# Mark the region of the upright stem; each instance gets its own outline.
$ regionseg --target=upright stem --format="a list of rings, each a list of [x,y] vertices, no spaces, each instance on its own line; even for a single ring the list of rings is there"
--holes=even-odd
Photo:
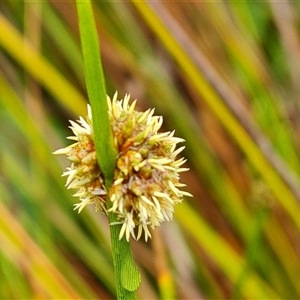
[[[113,181],[117,155],[113,141],[113,137],[109,120],[106,98],[105,78],[104,78],[100,56],[100,49],[92,8],[90,1],[86,1],[76,0],[79,21],[79,25],[84,65],[86,83],[88,95],[92,110],[93,120],[94,139],[98,162],[104,176],[106,189],[108,192]],[[132,259],[131,246],[125,239],[119,240],[120,225],[110,225],[112,247],[112,252],[115,274],[117,294],[118,299],[128,299],[129,300],[136,299],[135,291],[138,287],[140,283],[140,274]],[[117,223],[116,215],[113,212],[108,214],[110,224]],[[112,205],[107,196],[107,209]]]

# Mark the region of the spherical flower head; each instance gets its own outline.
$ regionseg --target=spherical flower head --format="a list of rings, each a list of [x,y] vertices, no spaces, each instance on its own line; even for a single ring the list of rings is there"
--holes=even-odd
[[[110,212],[115,213],[122,227],[119,235],[120,239],[125,236],[127,241],[132,237],[138,240],[144,232],[146,242],[151,235],[149,228],[155,228],[163,222],[173,220],[174,205],[181,202],[184,196],[193,196],[189,193],[181,190],[185,185],[179,182],[180,173],[189,170],[181,166],[187,161],[183,158],[176,159],[177,155],[185,148],[183,147],[176,150],[176,145],[184,140],[180,138],[174,137],[174,132],[159,132],[163,121],[162,116],[153,116],[154,109],[141,112],[135,110],[136,101],[129,104],[130,96],[126,94],[123,100],[117,100],[117,92],[112,100],[107,96],[108,111],[116,149],[118,153],[113,182],[108,192],[104,186],[104,179],[97,161],[95,152],[91,110],[89,106],[86,121],[82,117],[76,122],[70,121],[72,126],[70,126],[75,136],[69,138],[77,142],[65,148],[56,151],[55,154],[66,154],[72,164],[62,176],[68,176],[66,186],[78,191],[73,195],[79,197],[80,202],[74,206],[79,212],[88,204],[95,204],[97,210],[105,213]],[[106,201],[112,202],[108,211]]]

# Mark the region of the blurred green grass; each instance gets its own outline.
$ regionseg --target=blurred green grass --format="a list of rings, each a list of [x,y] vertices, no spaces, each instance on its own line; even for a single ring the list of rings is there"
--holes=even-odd
[[[299,69],[300,62],[299,3],[295,2],[139,2],[94,2],[94,8],[101,46],[108,93],[112,95],[116,89],[122,95],[129,93],[138,100],[139,110],[156,107],[156,113],[164,115],[164,128],[187,140],[184,154],[188,159],[187,166],[191,169],[182,179],[194,197],[177,206],[174,221],[155,230],[152,243],[133,242],[133,254],[142,274],[142,285],[137,293],[141,299],[166,299],[170,296],[179,299],[241,299],[300,298],[299,276],[300,272],[299,163]],[[65,136],[69,135],[67,120],[85,114],[86,92],[84,86],[76,10],[73,2],[48,1],[42,2],[1,1],[0,6],[0,159],[0,242],[0,299],[36,298],[65,299],[113,299],[115,294],[107,218],[89,209],[79,215],[71,209],[75,200],[65,188],[61,173],[68,161],[53,156],[51,152],[66,145]]]

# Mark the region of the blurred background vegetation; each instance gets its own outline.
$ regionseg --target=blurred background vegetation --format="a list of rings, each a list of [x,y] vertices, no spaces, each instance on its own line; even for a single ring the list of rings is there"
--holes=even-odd
[[[132,243],[135,260],[142,274],[142,284],[138,291],[139,299],[300,299],[300,184],[299,136],[300,124],[300,25],[299,2],[260,2],[244,1],[222,2],[140,2],[96,1],[93,7],[98,28],[108,92],[111,97],[117,89],[121,98],[126,93],[137,99],[140,111],[155,106],[157,115],[164,115],[164,130],[173,130],[186,140],[184,154],[190,171],[182,175],[182,180],[194,196],[176,207],[174,222],[165,224],[153,232],[153,238],[148,244],[141,241]],[[65,137],[71,135],[67,121],[86,114],[86,96],[75,3],[71,1],[0,1],[0,299],[115,299],[113,269],[110,252],[109,227],[106,217],[93,211],[93,206],[77,215],[72,206],[76,201],[64,187],[65,179],[61,177],[62,170],[69,164],[65,158],[52,156],[51,152],[68,144]]]

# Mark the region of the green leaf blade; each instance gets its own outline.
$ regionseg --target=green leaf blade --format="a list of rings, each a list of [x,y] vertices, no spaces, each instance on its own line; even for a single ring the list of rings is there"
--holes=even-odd
[[[93,117],[93,125],[95,137],[95,145],[99,164],[104,175],[106,187],[108,188],[113,179],[116,159],[116,150],[114,146],[113,141],[108,114],[108,109],[106,99],[106,92],[105,83],[100,56],[100,49],[91,3],[87,1],[85,2],[77,1],[77,5],[80,31],[84,64],[86,83],[88,94],[92,109],[92,115],[97,117]]]

